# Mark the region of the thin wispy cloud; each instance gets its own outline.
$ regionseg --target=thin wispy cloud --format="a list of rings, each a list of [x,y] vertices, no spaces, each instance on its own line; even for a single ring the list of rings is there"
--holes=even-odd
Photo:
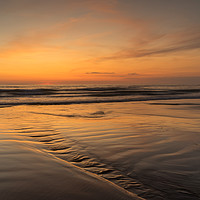
[[[118,51],[110,55],[101,57],[96,59],[97,61],[114,60],[122,59],[137,58],[145,57],[150,56],[158,56],[162,55],[164,56],[169,54],[178,52],[187,51],[198,49],[200,48],[200,30],[198,29],[199,30],[189,31],[184,31],[172,34],[167,34],[163,35],[160,37],[147,40],[132,46],[133,47],[128,47]],[[155,47],[151,47],[157,42],[159,44]]]
[[[86,72],[86,74],[95,75],[111,75],[116,73],[113,72]]]
[[[126,75],[135,76],[139,76],[141,74],[135,73],[129,73]]]
[[[96,72],[87,72],[84,74],[90,75],[94,75],[95,77],[95,75],[99,76],[97,75],[108,77],[106,76],[112,77],[124,79],[132,79],[136,77],[138,77],[145,76],[134,72],[130,73],[123,73],[107,72],[100,72],[94,71]]]
[[[80,18],[73,18],[71,19],[70,19],[66,22],[55,24],[42,30],[30,30],[22,34],[17,35],[13,37],[10,41],[5,44],[4,46],[0,47],[0,57],[5,57],[15,55],[20,53],[37,52],[40,50],[45,51],[57,50],[61,50],[65,49],[65,46],[58,43],[54,44],[51,44],[51,41],[61,38],[71,29],[74,24],[80,23],[80,21],[84,19]]]

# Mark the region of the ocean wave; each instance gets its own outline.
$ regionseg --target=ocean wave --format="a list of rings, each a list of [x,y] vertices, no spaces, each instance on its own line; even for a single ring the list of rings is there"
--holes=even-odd
[[[66,105],[77,104],[81,104],[100,103],[108,103],[121,102],[125,102],[144,101],[160,100],[164,100],[183,99],[200,99],[200,95],[198,96],[168,96],[150,97],[131,98],[122,99],[118,99],[114,98],[110,99],[95,99],[89,100],[91,99],[81,100],[77,100],[73,101],[69,100],[63,101],[33,101],[35,100],[29,101],[13,101],[15,102],[9,101],[4,101],[0,102],[0,106],[5,106],[5,105],[9,106],[26,105]]]
[[[109,86],[101,86],[97,85],[93,86],[86,86],[23,86],[0,86],[0,106],[3,107],[6,105],[8,106],[21,105],[61,105],[78,104],[101,103],[123,102],[140,101],[160,100],[181,99],[200,99],[200,86],[147,86],[135,85],[125,86],[121,85]]]
[[[105,96],[120,96],[145,95],[149,96],[160,95],[172,95],[189,94],[200,93],[200,87],[192,88],[194,87],[189,87],[181,88],[176,86],[172,87],[158,87],[136,86],[126,86],[110,87],[106,86],[102,87],[69,87],[65,87],[51,86],[53,87],[41,88],[18,88],[20,87],[14,88],[13,87],[7,88],[0,88],[0,97],[13,97],[41,95],[51,96],[52,95],[71,95],[71,96],[75,95],[94,96],[98,97]]]
[[[38,95],[49,95],[54,94],[56,90],[52,89],[0,89],[0,97],[4,97],[17,96],[23,96]]]

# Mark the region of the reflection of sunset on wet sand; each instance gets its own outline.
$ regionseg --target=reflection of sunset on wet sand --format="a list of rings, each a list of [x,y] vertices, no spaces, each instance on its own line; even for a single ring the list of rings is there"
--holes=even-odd
[[[199,86],[121,86],[98,86],[86,85],[84,86],[1,86],[1,121],[0,125],[1,133],[1,163],[5,163],[1,167],[0,177],[7,182],[7,185],[3,180],[0,184],[1,197],[10,200],[17,195],[18,199],[66,199],[104,199],[102,195],[108,199],[138,199],[137,195],[145,199],[199,199],[199,134],[199,98],[200,90]]]

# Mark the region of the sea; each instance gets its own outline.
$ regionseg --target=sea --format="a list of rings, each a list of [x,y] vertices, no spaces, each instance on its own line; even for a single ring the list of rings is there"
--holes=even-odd
[[[70,163],[85,171],[90,172],[119,186],[145,199],[154,200],[200,200],[200,85],[90,85],[0,85],[0,145],[10,137],[14,140],[26,143],[31,148],[49,155],[49,159],[54,158]],[[19,173],[17,167],[14,173]]]

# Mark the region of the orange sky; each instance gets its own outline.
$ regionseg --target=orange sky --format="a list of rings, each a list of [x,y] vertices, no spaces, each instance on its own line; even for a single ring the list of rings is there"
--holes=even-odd
[[[0,1],[0,23],[1,27],[0,38],[0,84],[35,83],[137,83],[143,84],[164,83],[199,83],[200,71],[200,58],[199,54],[200,40],[200,32],[199,23],[200,15],[198,11],[200,6],[200,0],[171,0],[167,1],[161,0],[128,0],[124,1],[116,0],[78,0],[74,1],[68,0],[45,0],[41,1],[37,0]]]

